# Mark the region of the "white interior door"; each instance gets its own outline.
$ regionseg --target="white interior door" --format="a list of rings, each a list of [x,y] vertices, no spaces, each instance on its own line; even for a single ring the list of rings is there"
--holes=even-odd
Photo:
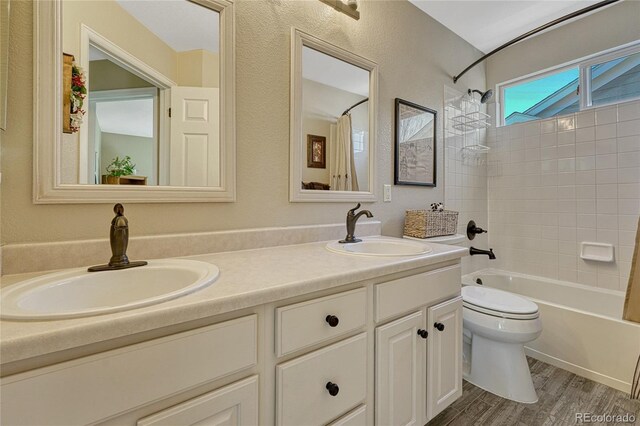
[[[220,166],[219,115],[219,88],[184,87],[176,86],[171,89],[171,127],[169,173],[170,185],[175,186],[215,187],[220,186]]]

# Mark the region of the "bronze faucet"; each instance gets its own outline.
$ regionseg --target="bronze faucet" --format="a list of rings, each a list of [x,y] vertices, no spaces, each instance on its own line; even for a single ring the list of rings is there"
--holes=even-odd
[[[111,222],[110,235],[110,241],[112,256],[108,264],[89,267],[88,272],[93,272],[111,270],[117,270],[147,265],[147,261],[140,261],[130,262],[126,254],[128,244],[129,234],[128,220],[124,215],[124,208],[122,204],[116,203],[113,210],[116,215]]]
[[[369,218],[373,218],[373,214],[367,210],[363,210],[356,214],[354,212],[362,206],[359,202],[356,207],[348,211],[346,222],[347,234],[344,240],[340,240],[339,243],[356,243],[362,241],[361,239],[357,239],[354,235],[356,223],[359,218],[364,214]]]

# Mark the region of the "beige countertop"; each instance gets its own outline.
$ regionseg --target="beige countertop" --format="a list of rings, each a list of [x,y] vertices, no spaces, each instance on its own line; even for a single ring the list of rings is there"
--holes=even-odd
[[[74,319],[43,321],[0,321],[0,361],[3,365],[107,341],[238,310],[387,275],[458,259],[466,254],[468,248],[429,243],[433,250],[430,254],[414,256],[379,257],[346,255],[330,252],[325,248],[326,242],[311,243],[192,256],[187,258],[213,263],[220,269],[220,276],[213,284],[192,294],[155,305],[123,312]],[[3,287],[44,273],[32,273],[1,277]]]

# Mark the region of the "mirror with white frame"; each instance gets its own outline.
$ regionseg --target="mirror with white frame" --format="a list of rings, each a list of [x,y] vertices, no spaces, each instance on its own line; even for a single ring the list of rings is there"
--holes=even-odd
[[[377,65],[366,59],[298,30],[292,29],[291,97],[291,141],[290,200],[318,202],[333,201],[375,201],[375,115],[377,96]]]
[[[36,3],[39,24],[36,29],[36,90],[41,99],[36,108],[36,144],[34,202],[45,203],[126,201],[130,202],[231,201],[235,200],[235,134],[234,123],[233,4],[225,0],[102,0],[94,1],[57,0]]]

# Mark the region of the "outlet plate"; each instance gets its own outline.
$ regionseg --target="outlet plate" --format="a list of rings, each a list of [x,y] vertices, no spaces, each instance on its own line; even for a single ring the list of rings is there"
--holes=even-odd
[[[387,184],[386,184],[384,185],[383,186],[383,201],[386,202],[391,202],[391,185]]]

